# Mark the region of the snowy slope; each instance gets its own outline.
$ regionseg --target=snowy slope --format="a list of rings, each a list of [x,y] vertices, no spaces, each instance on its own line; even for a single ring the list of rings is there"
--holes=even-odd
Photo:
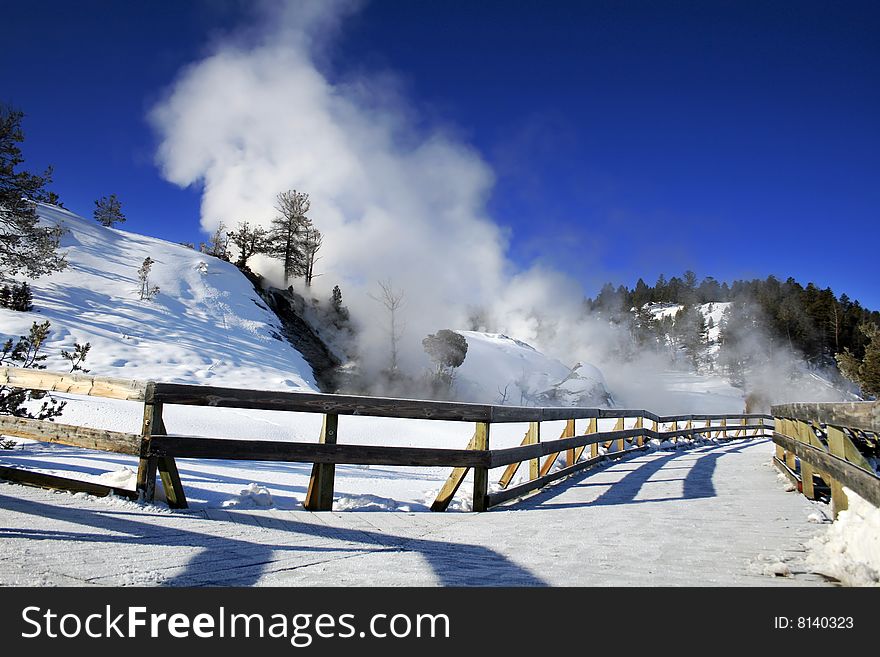
[[[569,367],[557,360],[549,358],[526,343],[504,335],[469,331],[456,331],[468,341],[468,351],[464,362],[456,372],[456,389],[460,398],[476,402],[515,405],[530,405],[553,406],[558,405],[607,406],[610,399],[602,373],[592,365],[585,364]]]
[[[302,356],[278,335],[282,332],[277,318],[263,303],[247,280],[233,265],[176,244],[102,226],[60,208],[40,204],[37,211],[43,220],[59,224],[68,229],[62,240],[69,266],[63,271],[30,282],[34,295],[34,312],[23,313],[0,309],[0,335],[11,337],[26,333],[32,322],[51,321],[51,335],[44,351],[50,356],[46,363],[50,370],[66,370],[70,368],[60,356],[61,349],[71,349],[75,342],[92,344],[85,366],[94,374],[136,379],[287,390],[317,390],[312,372]],[[138,268],[147,256],[155,260],[149,280],[161,290],[153,301],[139,301]]]

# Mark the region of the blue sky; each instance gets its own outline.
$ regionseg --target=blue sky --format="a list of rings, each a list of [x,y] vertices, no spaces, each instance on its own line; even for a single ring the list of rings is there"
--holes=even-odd
[[[498,177],[488,206],[492,218],[510,231],[510,258],[522,267],[539,260],[576,276],[590,295],[606,280],[632,285],[640,276],[649,282],[689,269],[724,280],[773,274],[831,287],[877,309],[880,305],[875,261],[880,203],[880,4],[851,2],[486,2],[373,0],[351,17],[327,55],[326,68],[344,75],[355,71],[390,72],[424,125],[441,124],[479,151]],[[0,47],[0,99],[25,110],[27,167],[55,166],[54,188],[69,208],[89,217],[96,197],[117,192],[129,219],[125,228],[177,241],[199,241],[199,189],[182,190],[162,180],[154,161],[156,139],[144,117],[182,68],[206,53],[214,41],[248,21],[247,2],[34,2],[12,5],[3,10],[10,26]]]

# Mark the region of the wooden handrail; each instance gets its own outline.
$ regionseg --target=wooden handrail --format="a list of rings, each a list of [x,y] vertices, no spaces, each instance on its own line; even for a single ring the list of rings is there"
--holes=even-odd
[[[431,509],[443,510],[470,469],[474,471],[474,510],[485,510],[490,505],[582,469],[606,457],[645,448],[645,439],[674,440],[707,433],[743,435],[746,431],[755,431],[750,437],[763,437],[772,416],[760,414],[690,414],[663,416],[641,409],[608,409],[573,407],[524,407],[302,392],[282,392],[184,384],[148,382],[13,368],[0,368],[0,385],[144,402],[143,433],[136,435],[21,418],[0,418],[0,432],[48,441],[140,456],[136,486],[143,499],[152,501],[157,476],[161,476],[170,507],[186,508],[186,500],[174,458],[195,458],[308,462],[314,464],[305,506],[313,511],[332,509],[334,464],[409,466],[441,466],[455,468]],[[320,413],[325,417],[319,443],[249,440],[168,435],[162,417],[165,404]],[[477,424],[474,436],[466,449],[420,448],[337,444],[338,415],[469,422]],[[497,493],[488,494],[489,469],[530,460],[530,481]],[[491,423],[530,422],[528,437],[520,447],[491,449],[489,437]],[[558,440],[540,441],[540,421],[567,420],[566,430]],[[566,451],[567,468],[550,474],[551,462]],[[599,419],[617,419],[613,430],[600,432],[596,425]],[[574,435],[577,419],[590,419],[585,435]],[[625,418],[636,418],[635,427],[624,429]],[[587,446],[591,446],[589,459],[579,460]],[[19,482],[27,478],[25,471],[15,471]],[[599,455],[602,443],[610,453]],[[653,429],[644,425],[644,419],[653,422]],[[761,419],[761,423],[747,424],[750,419]],[[541,468],[539,459],[549,456]],[[48,481],[35,475],[34,481]],[[693,422],[707,423],[697,428]],[[663,423],[672,427],[662,431]]]
[[[772,406],[772,412],[774,416],[784,418],[806,421],[817,421],[821,423],[844,428],[854,428],[874,432],[880,432],[880,401],[868,402],[814,403],[796,403]]]
[[[84,395],[132,401],[144,401],[147,383],[142,381],[68,373],[62,373],[28,368],[0,367],[0,385],[28,389]]]

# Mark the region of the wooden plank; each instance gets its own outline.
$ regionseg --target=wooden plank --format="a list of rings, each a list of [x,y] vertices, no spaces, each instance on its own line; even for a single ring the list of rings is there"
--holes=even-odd
[[[9,416],[0,416],[0,435],[12,436],[45,442],[86,448],[96,450],[133,455],[139,455],[141,437],[135,434],[82,427],[32,419]]]
[[[162,482],[166,497],[166,501],[169,507],[175,509],[184,509],[188,508],[186,497],[174,457],[160,457],[157,461],[157,467],[159,476]]]
[[[574,419],[567,420],[565,429],[562,437],[574,437],[576,434],[576,420]],[[566,466],[573,466],[577,459],[575,453],[575,449],[568,449],[566,452]]]
[[[160,383],[155,386],[154,399],[158,402],[188,405],[233,408],[243,408],[345,415],[467,421],[491,421],[493,407],[489,405],[373,397],[314,393],[270,391]],[[532,415],[539,415],[539,409],[528,409]]]
[[[831,489],[832,507],[832,515],[836,519],[839,512],[848,509],[848,499],[843,489],[843,483],[833,473],[829,471],[830,479],[829,484]],[[845,436],[842,430],[832,426],[827,426],[826,431],[826,436],[830,453],[835,456],[846,461],[846,453],[844,443]]]
[[[625,417],[620,417],[615,424],[613,431],[623,431],[625,426]],[[616,451],[622,452],[625,449],[624,438],[617,439],[617,447]]]
[[[781,462],[783,462],[785,457],[785,451],[781,444],[776,444],[775,451],[775,458]],[[774,418],[774,422],[777,431],[781,434],[785,435],[785,430],[784,421],[780,418]]]
[[[585,432],[586,435],[598,433],[598,423],[596,419],[591,419]],[[590,448],[591,458],[594,458],[598,456],[598,443],[590,443]],[[577,455],[576,462],[579,460],[583,452],[583,448]]]
[[[645,442],[645,434],[641,434],[636,437],[636,446],[640,447],[644,446]],[[643,417],[637,417],[635,422],[634,427],[639,429],[643,428]]]
[[[37,390],[93,396],[133,401],[144,401],[147,382],[116,378],[92,376],[81,374],[55,372],[28,368],[0,367],[0,385]]]
[[[332,511],[335,480],[335,464],[326,463],[314,463],[304,504],[305,509],[312,511]],[[329,413],[324,415],[318,447],[330,448],[349,447],[337,445],[338,421],[338,415],[334,413]]]
[[[471,450],[455,449],[398,447],[325,443],[310,443],[174,436],[153,436],[150,451],[153,456],[174,456],[182,458],[292,462],[307,462],[321,464],[380,465],[395,466],[485,467],[489,465],[489,456]]]
[[[521,465],[522,461],[517,461],[508,465],[502,475],[499,481],[499,485],[503,488],[506,488],[512,480]],[[521,442],[520,446],[524,446],[529,444],[530,436],[530,431],[527,430]],[[472,449],[472,445],[469,444],[468,449]]]
[[[488,508],[488,467],[474,467],[473,511],[478,512],[486,511]],[[474,439],[474,450],[484,452],[488,458],[490,445],[490,423],[477,423]]]
[[[849,462],[844,459],[809,445],[804,444],[780,433],[776,432],[773,437],[774,442],[781,445],[788,451],[792,451],[801,459],[809,463],[815,468],[827,472],[832,479],[854,491],[854,492],[874,505],[880,507],[880,477]]]
[[[813,477],[813,467],[806,460],[800,460],[800,477],[802,484],[801,492],[809,499],[815,499],[815,495]],[[798,433],[797,440],[807,445],[810,444],[810,434],[812,431],[808,423],[801,421],[797,421],[797,427]]]
[[[136,482],[136,488],[144,502],[154,502],[156,477],[158,462],[158,457],[150,453],[150,445],[152,433],[161,434],[165,433],[162,417],[162,405],[150,402],[145,402],[142,426],[140,456]],[[148,384],[146,394],[150,395],[154,384]]]
[[[536,445],[528,445],[512,448],[504,448],[491,451],[489,467],[493,468],[517,462],[548,455],[555,452],[559,453],[568,449],[599,443],[606,443],[631,438],[650,430],[640,429],[627,429],[616,431],[611,431],[543,442]]]
[[[613,460],[629,454],[647,449],[647,446],[630,448],[622,452],[615,451],[583,460],[573,465],[531,481],[500,491],[493,492],[488,495],[488,506],[490,507],[539,489],[551,482],[569,476],[606,460]]]
[[[544,462],[539,471],[538,476],[545,476],[549,471],[557,459],[562,450],[550,454]],[[570,438],[575,436],[574,431],[575,420],[568,420],[561,434],[560,439]],[[566,465],[569,466],[573,465],[575,461],[575,448],[565,449],[566,453]]]
[[[53,475],[16,468],[0,466],[0,479],[14,482],[30,486],[56,490],[66,490],[74,492],[82,492],[101,497],[113,494],[134,500],[138,499],[138,493],[135,491]]]
[[[779,471],[787,477],[794,488],[800,490],[801,486],[801,481],[795,472],[789,469],[783,460],[778,459],[774,455],[772,461]]]
[[[785,420],[786,426],[786,435],[796,440],[798,435],[797,427],[794,421],[790,420]],[[787,450],[785,460],[786,464],[791,470],[796,471],[796,455],[793,451]]]
[[[841,427],[848,427],[875,432],[880,431],[880,400],[872,402],[809,403],[801,403],[778,405],[772,407],[773,416],[810,421],[816,420],[821,423]]]
[[[470,468],[468,467],[456,467],[444,483],[430,509],[432,511],[440,512],[445,511],[462,483]],[[473,450],[476,438],[476,431],[468,443],[466,450]]]
[[[540,422],[531,422],[528,430],[529,444],[536,445],[540,443]],[[539,457],[529,459],[529,479],[534,480],[539,477],[540,467],[540,461]]]

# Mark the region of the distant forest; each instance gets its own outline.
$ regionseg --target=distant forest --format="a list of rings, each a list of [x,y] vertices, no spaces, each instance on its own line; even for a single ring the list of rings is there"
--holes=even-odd
[[[760,280],[738,280],[729,285],[708,277],[699,282],[693,271],[686,271],[682,277],[675,276],[667,280],[662,274],[652,287],[640,278],[633,289],[606,283],[595,299],[585,298],[586,310],[613,318],[622,313],[631,314],[649,303],[673,303],[688,306],[717,302],[733,302],[731,315],[740,320],[749,316],[777,341],[801,352],[809,362],[818,365],[834,365],[836,355],[848,350],[857,358],[862,358],[870,339],[859,327],[872,324],[880,326],[880,312],[868,310],[842,293],[838,298],[830,288],[821,289],[811,282],[804,286],[791,277],[783,282],[773,276]]]

